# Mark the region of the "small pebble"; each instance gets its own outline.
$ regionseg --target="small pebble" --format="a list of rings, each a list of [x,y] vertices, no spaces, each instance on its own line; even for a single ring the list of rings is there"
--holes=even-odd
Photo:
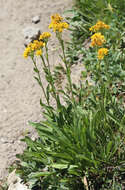
[[[32,39],[37,37],[41,32],[40,28],[35,28],[31,26],[27,27],[23,29],[24,38],[27,39]]]
[[[35,24],[38,24],[36,23],[40,22],[40,17],[38,16],[36,16],[32,18],[32,22]]]
[[[0,140],[1,143],[6,143],[4,144],[9,143],[14,143],[14,140],[6,139],[8,138],[1,137]]]

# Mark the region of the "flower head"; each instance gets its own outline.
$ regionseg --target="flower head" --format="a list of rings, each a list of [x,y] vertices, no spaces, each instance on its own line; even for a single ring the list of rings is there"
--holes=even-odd
[[[91,36],[91,46],[103,46],[101,45],[106,42],[105,41],[104,35],[103,35],[100,33],[95,33],[95,34]]]
[[[40,49],[36,51],[36,56],[41,56],[42,54],[42,50]]]
[[[45,45],[46,44],[42,41],[35,40],[27,46],[24,51],[24,55],[23,53],[24,58],[26,58],[31,55],[34,54],[35,51],[36,55],[40,54],[39,55],[41,54],[39,53],[43,51],[41,50]]]
[[[101,21],[98,21],[95,25],[89,28],[89,30],[94,32],[98,31],[102,29],[109,29],[110,27],[110,26]]]
[[[101,60],[105,57],[104,56],[108,54],[108,49],[106,48],[100,48],[98,51],[98,59]]]
[[[51,37],[51,33],[47,32],[44,32],[40,35],[39,40],[42,40],[47,39]]]
[[[51,22],[49,26],[49,28],[53,28],[53,31],[56,32],[56,31],[61,32],[65,29],[67,29],[69,26],[69,24],[65,22],[62,22],[63,18],[58,14],[53,14],[55,15],[51,16]]]
[[[34,51],[41,48],[45,46],[45,43],[41,41],[35,40],[34,39],[33,43],[30,43],[29,46],[31,47],[32,51]]]
[[[56,32],[56,31],[61,32],[64,30],[62,29],[67,29],[69,27],[68,23],[65,22],[55,23],[54,22],[50,24],[49,27],[49,28],[53,28],[53,31]]]
[[[43,48],[45,45],[46,44],[42,41],[39,41],[39,48]]]
[[[32,48],[29,47],[25,48],[25,49],[23,54],[24,58],[27,58],[29,55],[31,51],[31,49]]]
[[[57,22],[61,22],[63,20],[63,16],[62,18],[58,13],[55,14],[51,16],[51,21]]]

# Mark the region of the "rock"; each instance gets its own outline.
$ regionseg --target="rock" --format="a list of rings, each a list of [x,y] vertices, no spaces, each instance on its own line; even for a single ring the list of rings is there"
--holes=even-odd
[[[14,143],[14,140],[6,138],[7,137],[0,137],[0,142],[5,144],[6,143]]]
[[[36,16],[32,18],[32,22],[36,24],[39,22],[40,22],[40,17],[38,16]]]
[[[31,42],[38,39],[41,33],[41,30],[38,28],[30,27],[28,27],[24,29],[23,32],[25,40],[24,45],[26,46]]]
[[[10,183],[15,183],[16,182],[18,177],[16,176],[15,171],[17,170],[15,170],[9,174],[7,181],[8,185],[12,184]]]
[[[9,188],[7,189],[10,190],[28,190],[26,186],[25,185],[20,183],[21,182],[18,182],[14,184],[10,184]]]
[[[25,39],[24,45],[26,46],[34,40],[31,39]]]
[[[29,39],[28,38],[32,39],[37,38],[38,35],[40,35],[41,31],[39,28],[29,27],[28,27],[23,30],[24,36],[25,39]]]
[[[7,181],[8,186],[8,190],[29,190],[27,186],[25,184],[21,183],[21,179],[17,176],[15,172],[17,171],[15,170],[9,174]]]
[[[1,139],[0,137],[0,142],[3,143],[8,143],[9,142],[8,139],[2,137]]]

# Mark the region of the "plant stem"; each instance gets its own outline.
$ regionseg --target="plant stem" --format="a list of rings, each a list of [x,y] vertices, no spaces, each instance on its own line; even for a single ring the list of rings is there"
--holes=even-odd
[[[56,90],[56,88],[55,88],[53,79],[52,74],[50,70],[50,66],[49,68],[47,67],[43,56],[41,54],[41,57],[43,64],[46,75],[46,78],[49,84],[51,85],[52,89],[53,95],[56,101],[57,101]]]
[[[107,61],[105,61],[105,74],[107,77],[107,85],[110,86],[110,81],[109,70],[109,66]]]
[[[37,67],[35,60],[32,58],[32,60],[34,64],[34,66],[37,71],[38,78],[40,87],[42,88],[43,93],[48,105],[49,105],[49,101],[46,95],[45,90],[42,83],[40,73]]]
[[[45,43],[46,54],[46,58],[48,65],[49,71],[50,69],[49,59],[48,56],[49,58],[48,54],[48,50],[47,43]]]
[[[68,65],[65,54],[65,50],[64,43],[63,39],[62,39],[60,34],[58,33],[57,32],[57,37],[61,45],[61,46],[63,53],[63,61],[65,65],[66,69],[67,80],[68,80],[71,92],[73,102],[75,103],[75,100],[73,95],[73,91],[71,77],[71,73],[70,66],[68,66]]]

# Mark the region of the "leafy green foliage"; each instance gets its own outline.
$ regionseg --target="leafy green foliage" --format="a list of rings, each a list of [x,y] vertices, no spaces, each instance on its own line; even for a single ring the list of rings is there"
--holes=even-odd
[[[71,41],[72,42],[68,43],[67,56],[71,64],[77,63],[81,53],[80,51],[85,45],[84,43],[87,38],[88,40],[90,36],[90,32],[89,30],[90,26],[94,25],[98,20],[104,21],[106,23],[111,25],[112,29],[111,36],[112,34],[112,40],[114,39],[115,44],[117,38],[119,41],[119,35],[123,34],[124,33],[125,21],[125,1],[121,0],[91,0],[93,1],[87,0],[75,0],[75,4],[73,8],[70,10],[65,12],[70,12],[71,16],[66,18],[68,19],[71,26]],[[124,38],[120,39],[124,47],[124,41],[123,39]]]
[[[33,141],[28,137],[25,137],[24,141],[27,143],[27,148],[22,155],[17,156],[23,161],[18,166],[17,170],[25,181],[34,182],[34,186],[37,184],[42,189],[52,189],[57,188],[66,189],[68,186],[68,189],[74,189],[79,187],[84,190],[84,185],[82,181],[84,176],[88,176],[90,189],[92,185],[96,190],[97,182],[98,182],[98,185],[101,189],[101,184],[108,178],[112,181],[107,185],[111,185],[113,183],[112,178],[114,177],[114,173],[116,173],[124,176],[125,168],[120,166],[125,164],[124,163],[125,158],[124,153],[124,138],[125,132],[124,128],[125,120],[123,108],[118,105],[116,99],[110,95],[106,89],[102,90],[106,90],[105,97],[101,98],[92,105],[91,103],[91,109],[86,109],[81,106],[81,101],[74,109],[73,105],[69,103],[67,106],[59,105],[59,109],[53,112],[53,116],[48,115],[48,111],[45,113],[46,121],[38,123],[29,123],[37,130],[39,137],[37,140]],[[105,99],[105,104],[103,102]],[[74,183],[77,181],[77,184]]]
[[[124,59],[124,32],[123,28],[124,22],[119,23],[120,19],[123,15],[117,18],[119,12],[124,8],[119,5],[117,1],[77,0],[78,11],[74,10],[74,14],[72,18],[72,29],[73,40],[72,51],[69,47],[69,55],[74,51],[73,57],[71,59],[77,61],[78,57],[77,51],[84,56],[84,64],[87,70],[81,74],[84,79],[89,75],[93,83],[91,84],[87,81],[78,85],[72,83],[71,76],[71,70],[70,59],[65,56],[64,42],[60,33],[58,31],[56,34],[62,49],[62,54],[60,56],[65,65],[65,70],[61,67],[56,67],[53,74],[45,61],[49,63],[48,56],[48,51],[46,57],[41,56],[42,60],[42,66],[48,86],[45,90],[40,77],[40,72],[34,58],[34,66],[35,78],[42,89],[47,103],[43,103],[40,99],[40,104],[44,110],[44,120],[38,123],[29,122],[35,128],[39,136],[35,141],[27,136],[22,140],[27,144],[27,147],[22,155],[16,155],[21,160],[16,166],[17,173],[21,176],[22,180],[30,186],[32,190],[45,189],[49,189],[54,190],[58,189],[65,190],[84,190],[124,189],[125,167],[125,121],[124,98],[124,78],[125,74]],[[97,49],[90,48],[87,51],[84,47],[80,48],[80,46],[90,35],[88,32],[92,22],[94,22],[103,16],[108,23],[112,17],[110,32],[105,32],[106,40],[105,46],[110,50],[107,56],[102,60],[97,60]],[[63,72],[65,72],[68,84],[68,91],[64,90],[57,90],[55,85],[56,79]],[[54,98],[55,102],[55,106],[51,106],[50,97]],[[63,95],[64,101],[62,102],[62,97]],[[114,14],[114,9],[117,10]]]

